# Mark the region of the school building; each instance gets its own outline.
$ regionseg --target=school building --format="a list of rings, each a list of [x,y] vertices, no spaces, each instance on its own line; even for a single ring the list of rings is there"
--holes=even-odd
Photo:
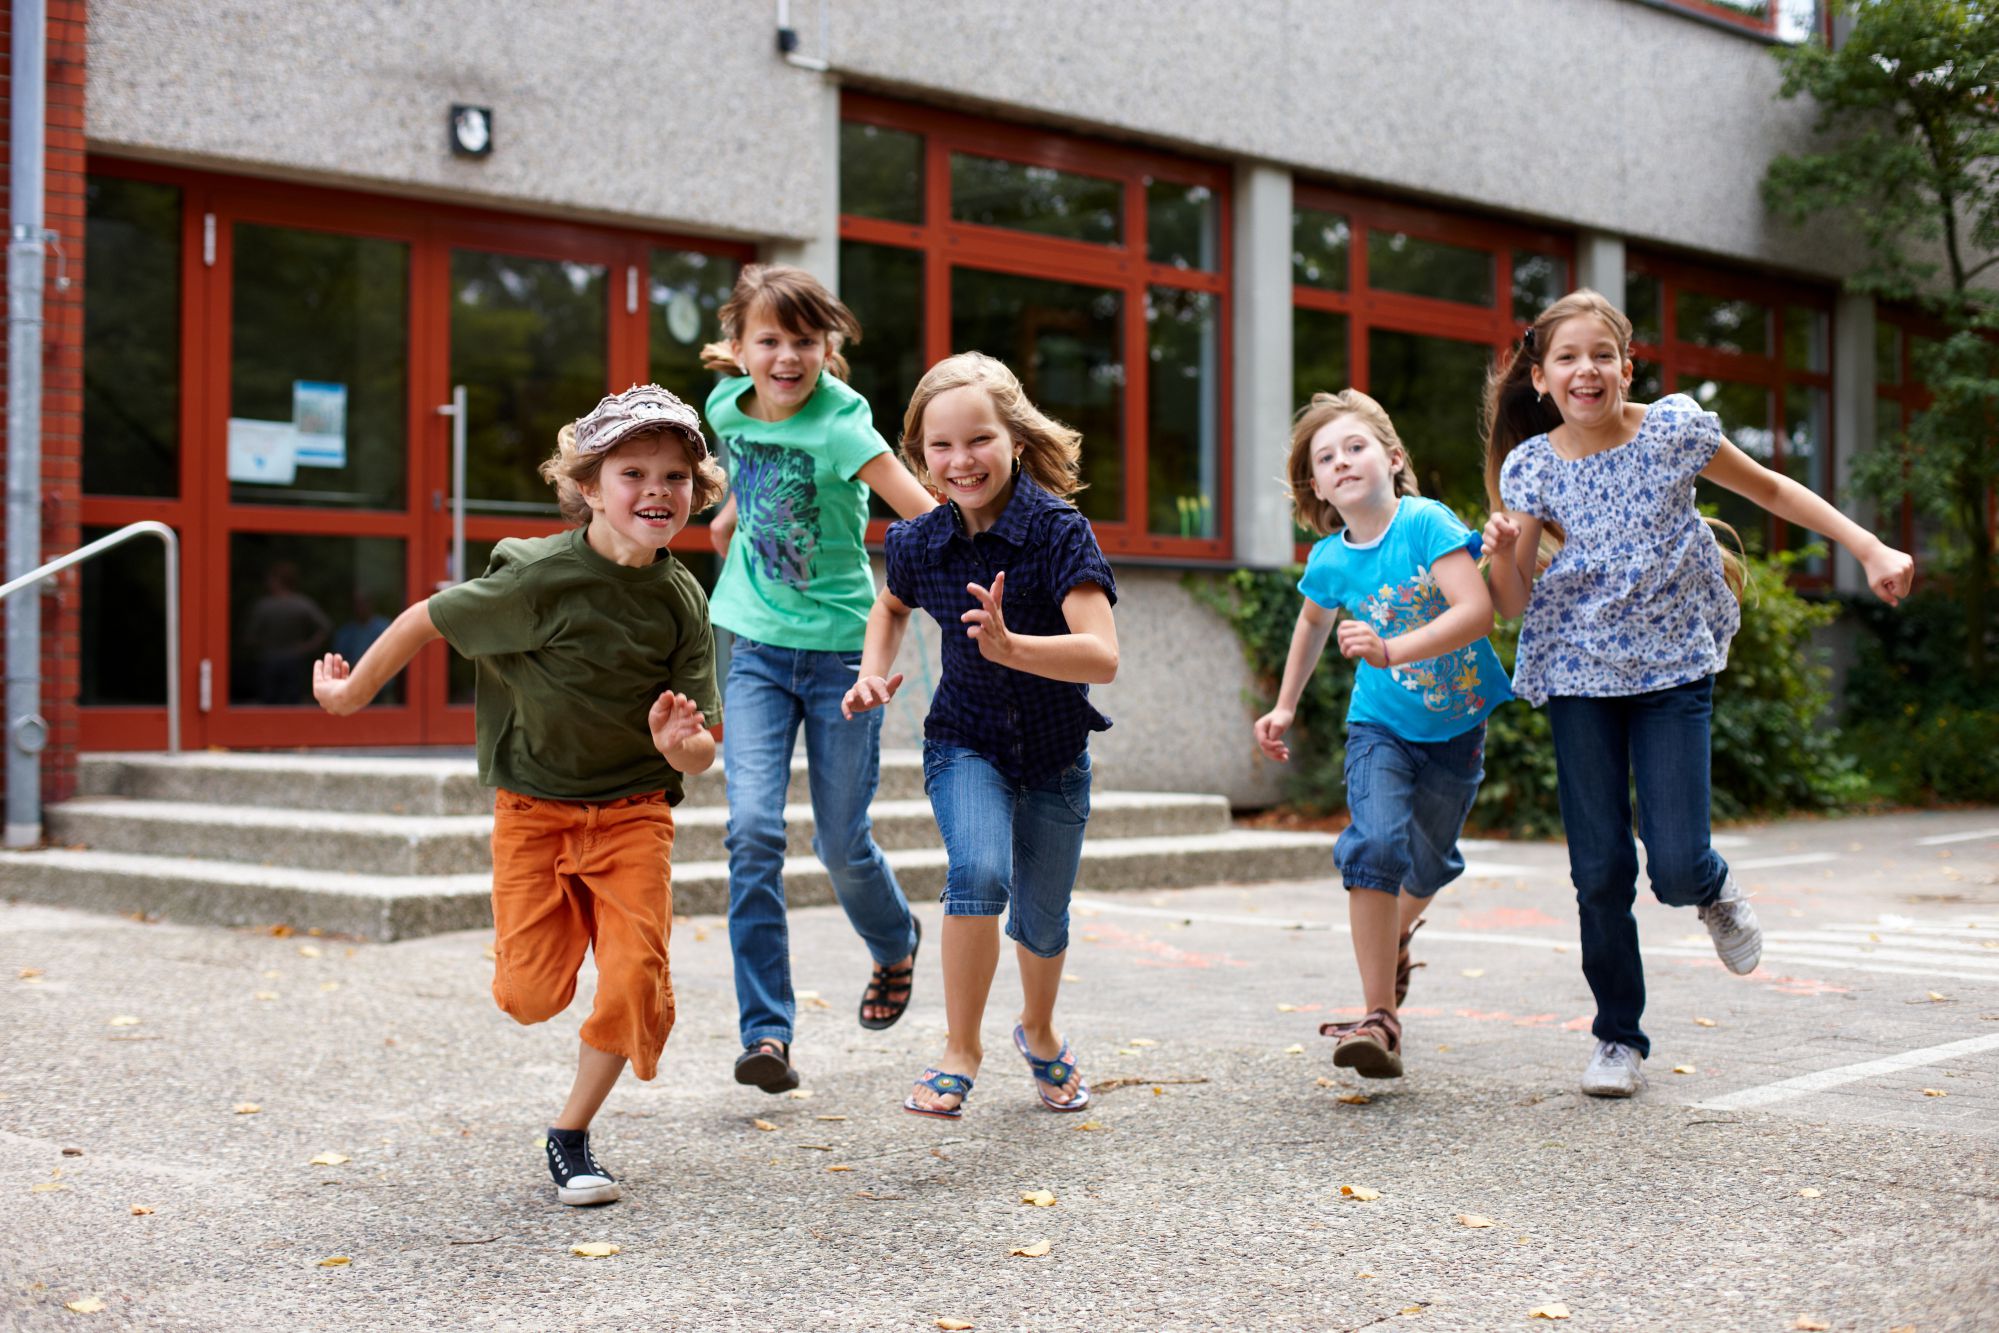
[[[180,537],[179,699],[183,748],[468,745],[471,671],[437,644],[363,716],[335,721],[311,705],[308,662],[322,650],[357,654],[406,602],[481,567],[498,538],[548,532],[559,520],[535,469],[561,424],[632,381],[657,380],[699,405],[712,379],[697,361],[738,265],[762,256],[803,264],[831,281],[866,327],[853,375],[891,441],[922,368],[951,351],[980,348],[1013,364],[1040,405],[1084,431],[1088,513],[1119,574],[1123,678],[1097,695],[1117,725],[1093,746],[1120,786],[1218,791],[1251,805],[1278,791],[1250,740],[1253,687],[1234,636],[1190,585],[1240,566],[1276,567],[1301,552],[1281,486],[1290,413],[1312,390],[1361,385],[1393,412],[1429,494],[1484,512],[1476,409],[1486,364],[1549,299],[1582,282],[1621,300],[1637,324],[1638,397],[1685,389],[1720,414],[1735,442],[1837,500],[1849,461],[1910,404],[1901,318],[1839,289],[1858,257],[1834,229],[1797,231],[1771,219],[1758,193],[1767,162],[1804,144],[1813,108],[1779,101],[1773,48],[1823,24],[1810,0],[1406,0],[1395,2],[728,0],[46,0],[46,250],[38,508],[43,559],[144,518],[168,523]],[[69,794],[79,751],[162,747],[168,725],[163,551],[140,540],[51,581],[40,594],[41,712],[8,718],[8,746],[39,746],[44,801]],[[887,744],[914,744],[937,646],[913,638]],[[1717,495],[1752,544],[1779,550],[1799,535]],[[1857,587],[1842,558],[1805,567],[1810,587]],[[705,531],[693,524],[677,547],[698,573],[713,573]],[[20,3],[0,6],[12,51]]]

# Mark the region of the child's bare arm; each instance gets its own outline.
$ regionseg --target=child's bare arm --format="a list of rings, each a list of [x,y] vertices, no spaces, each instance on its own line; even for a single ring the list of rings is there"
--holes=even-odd
[[[1279,762],[1288,762],[1290,751],[1281,738],[1294,720],[1297,706],[1306,683],[1315,668],[1334,629],[1336,613],[1308,599],[1303,602],[1290,645],[1276,706],[1254,723],[1254,733],[1259,746],[1268,757]]]
[[[683,774],[699,774],[712,766],[716,752],[715,741],[707,726],[704,714],[689,697],[672,691],[661,692],[649,712],[648,723],[656,748],[672,767]]]
[[[893,452],[878,455],[860,469],[856,475],[904,518],[918,517],[936,507],[938,502],[915,478]]]
[[[1700,475],[1750,500],[1776,516],[1838,542],[1863,566],[1870,588],[1884,601],[1893,606],[1909,593],[1915,565],[1910,555],[1888,546],[1838,510],[1826,500],[1789,477],[1763,466],[1726,439]]]
[[[424,646],[441,637],[429,614],[427,598],[408,606],[368,648],[359,662],[351,667],[338,653],[328,653],[313,664],[313,691],[315,699],[329,712],[337,716],[346,716],[366,707],[385,684],[403,670]]]
[[[1013,633],[1006,624],[1003,611],[1004,570],[996,575],[990,590],[974,583],[966,586],[979,604],[960,617],[984,658],[997,664],[1053,680],[1090,684],[1110,684],[1115,678],[1119,663],[1115,623],[1108,594],[1095,582],[1079,583],[1064,596],[1062,610],[1068,634],[1031,636]]]
[[[1467,551],[1459,550],[1436,560],[1430,568],[1450,608],[1420,628],[1383,640],[1367,622],[1351,619],[1338,626],[1341,652],[1348,658],[1360,658],[1377,667],[1427,660],[1460,649],[1490,634],[1493,624],[1493,604],[1475,563]]]
[[[886,675],[898,654],[912,610],[885,587],[880,592],[869,616],[857,680],[844,697],[842,703],[843,716],[850,719],[858,713],[887,705],[904,679],[904,674]]]
[[[726,556],[738,522],[738,509],[735,497],[732,492],[721,508],[709,520],[708,533],[711,546],[718,554]]]

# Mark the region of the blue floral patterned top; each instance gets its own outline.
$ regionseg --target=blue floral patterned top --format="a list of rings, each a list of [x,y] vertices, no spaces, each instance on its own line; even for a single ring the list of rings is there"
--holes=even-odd
[[[1728,645],[1740,624],[1740,608],[1726,583],[1720,549],[1694,505],[1695,478],[1716,454],[1724,437],[1718,419],[1679,393],[1650,404],[1636,437],[1623,445],[1574,461],[1560,458],[1545,433],[1523,442],[1507,457],[1500,479],[1504,508],[1561,525],[1567,542],[1534,584],[1520,634],[1513,684],[1515,695],[1539,707],[1552,695],[1621,696],[1666,688],[1716,673],[1726,664]]]

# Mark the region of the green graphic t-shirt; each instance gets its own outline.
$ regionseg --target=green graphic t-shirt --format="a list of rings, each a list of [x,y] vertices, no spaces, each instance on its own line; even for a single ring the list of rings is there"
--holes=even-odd
[[[676,805],[682,796],[682,776],[665,761],[652,742],[646,716],[660,693],[669,688],[691,697],[711,727],[723,718],[715,674],[715,649],[703,590],[688,569],[663,550],[652,566],[621,566],[592,550],[581,527],[544,538],[502,540],[496,547],[485,575],[430,597],[430,618],[450,645],[477,665],[475,717],[481,783],[547,799],[595,802],[660,790]]]
[[[752,387],[748,376],[722,381],[709,397],[704,415],[719,437],[737,509],[737,526],[712,599],[713,621],[748,639],[788,649],[859,651],[875,592],[864,542],[870,490],[855,474],[889,448],[874,427],[867,400],[839,379],[824,371],[803,409],[782,422],[764,422],[744,414],[738,402]]]

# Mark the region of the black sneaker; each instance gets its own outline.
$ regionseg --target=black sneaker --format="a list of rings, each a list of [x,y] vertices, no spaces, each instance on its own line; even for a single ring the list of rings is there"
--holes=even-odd
[[[790,1061],[788,1044],[773,1038],[761,1038],[747,1046],[734,1064],[734,1077],[738,1083],[753,1086],[773,1095],[800,1087],[801,1077]]]
[[[555,1183],[559,1202],[573,1206],[596,1205],[617,1201],[621,1196],[620,1188],[613,1177],[595,1158],[588,1141],[588,1132],[549,1129],[546,1141],[546,1152],[550,1173]]]

